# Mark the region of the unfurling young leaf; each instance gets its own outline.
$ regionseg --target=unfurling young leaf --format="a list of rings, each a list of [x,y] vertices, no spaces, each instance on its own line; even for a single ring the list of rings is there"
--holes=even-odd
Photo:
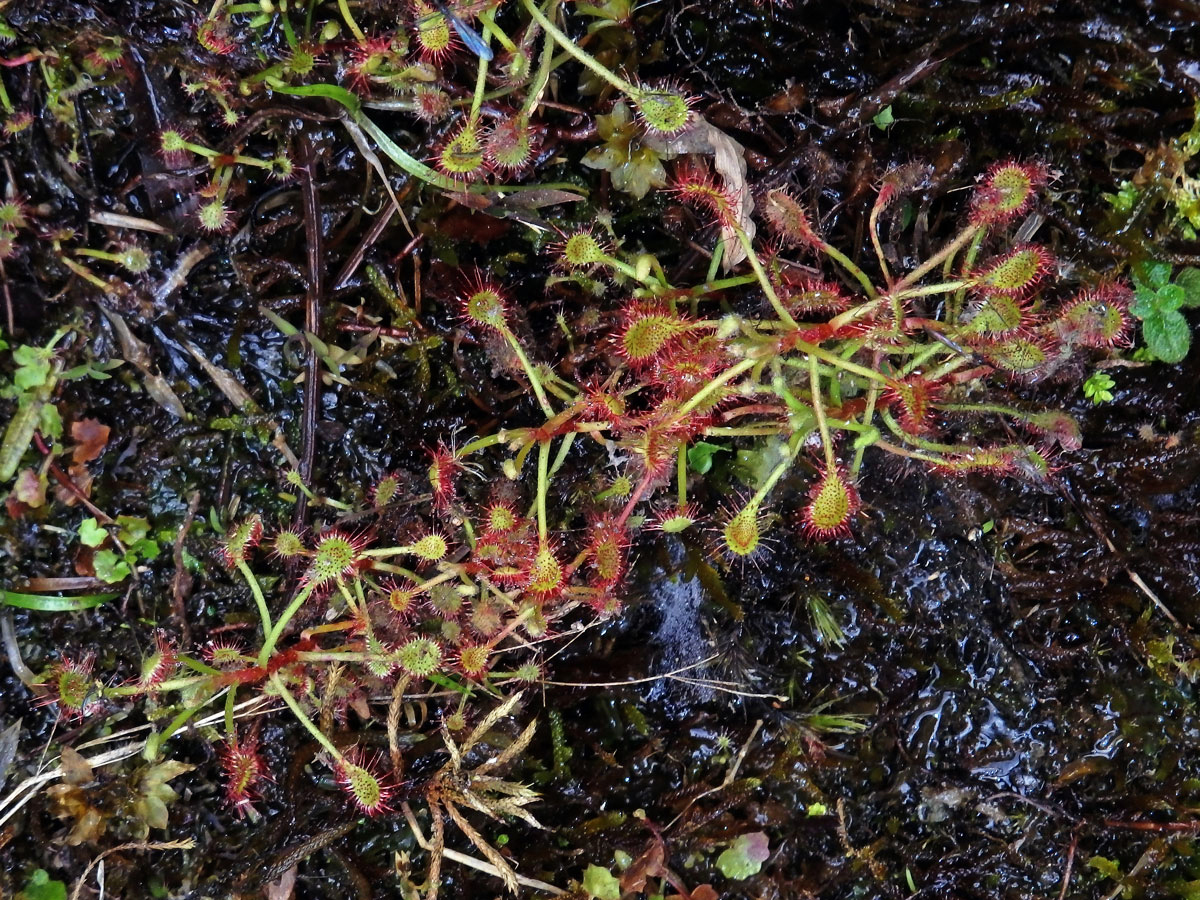
[[[753,832],[741,835],[724,851],[717,857],[717,866],[726,877],[736,880],[741,880],[757,874],[770,855],[768,837],[764,832]]]
[[[588,895],[596,900],[619,900],[621,893],[618,880],[610,871],[592,863],[585,872],[582,884],[584,890]]]

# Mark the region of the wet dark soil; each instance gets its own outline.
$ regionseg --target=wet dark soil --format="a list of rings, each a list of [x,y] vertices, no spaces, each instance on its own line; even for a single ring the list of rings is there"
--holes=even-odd
[[[1200,730],[1194,681],[1200,673],[1200,356],[1180,364],[1120,367],[1113,402],[1093,408],[1070,379],[1010,390],[1081,417],[1083,449],[1059,454],[1049,482],[940,477],[869,455],[863,478],[864,511],[851,537],[824,545],[778,540],[752,568],[723,570],[701,541],[651,536],[639,542],[633,591],[624,615],[565,643],[522,715],[542,717],[540,732],[515,776],[538,786],[544,834],[520,824],[478,822],[524,874],[566,888],[592,863],[609,869],[618,851],[643,860],[660,846],[681,884],[717,884],[721,896],[764,898],[1188,898],[1200,896]],[[146,369],[124,364],[109,381],[73,381],[63,389],[64,418],[97,418],[113,428],[106,452],[91,465],[93,503],[175,535],[187,516],[255,509],[275,522],[293,517],[270,438],[279,425],[320,493],[359,503],[384,471],[420,472],[429,446],[531,417],[533,409],[455,329],[442,294],[454,264],[491,259],[539,287],[544,274],[511,222],[474,215],[396,179],[423,244],[415,253],[397,223],[368,242],[361,158],[322,102],[263,101],[261,123],[291,140],[310,164],[325,224],[321,334],[347,348],[389,310],[359,270],[343,285],[335,277],[356,251],[426,291],[422,337],[372,346],[313,402],[295,382],[307,360],[259,311],[260,306],[300,323],[311,291],[302,190],[251,180],[239,201],[247,220],[234,236],[201,237],[190,218],[188,174],[166,176],[144,139],[167,116],[190,114],[174,68],[203,11],[172,1],[88,5],[67,0],[5,7],[20,47],[67,45],[78,35],[121,33],[132,48],[125,79],[96,85],[72,98],[88,137],[85,166],[65,166],[36,66],[5,68],[8,95],[38,110],[33,127],[0,147],[8,184],[48,218],[104,240],[90,213],[107,208],[169,224],[170,234],[148,237],[154,268],[104,313],[84,284],[54,296],[65,275],[44,246],[4,263],[17,337],[35,344],[69,321],[89,336],[70,351],[96,359],[131,358],[124,327],[144,346]],[[997,158],[1042,158],[1057,174],[1042,212],[1057,253],[1081,272],[1117,274],[1134,257],[1200,260],[1200,246],[1170,229],[1160,201],[1119,219],[1104,198],[1190,125],[1200,84],[1200,5],[1190,2],[873,3],[650,3],[634,16],[644,75],[684,78],[708,119],[744,143],[754,185],[797,184],[839,246],[862,248],[872,186],[893,165],[929,164],[910,210],[914,228],[891,224],[898,257],[917,260],[954,229],[954,197]],[[125,897],[263,896],[264,884],[298,864],[295,897],[396,896],[409,859],[418,882],[426,859],[400,816],[359,823],[334,789],[304,766],[316,752],[298,729],[271,719],[261,735],[277,782],[267,788],[262,821],[238,821],[222,803],[214,752],[202,739],[178,739],[174,755],[198,767],[180,779],[166,838],[194,838],[199,849],[185,854],[118,853],[108,862],[109,889]],[[38,672],[62,653],[98,652],[97,671],[126,680],[157,626],[201,644],[250,608],[218,562],[215,533],[200,526],[185,543],[195,579],[181,592],[169,546],[121,600],[73,615],[17,611],[11,616],[26,665]],[[12,896],[38,867],[70,886],[116,837],[78,847],[62,843],[66,829],[37,798],[0,830],[0,893]],[[15,510],[0,515],[0,562],[6,587],[72,573],[61,507]],[[639,205],[608,191],[624,232],[658,254],[672,278],[702,277],[706,262],[685,244],[700,229],[689,212],[654,195]],[[19,749],[4,790],[33,770],[43,745],[71,733],[4,667],[0,728],[21,720]],[[715,858],[738,834],[766,832],[771,854],[758,874],[736,883],[718,874]],[[236,375],[263,413],[246,420],[217,388],[189,348]],[[558,359],[568,355],[553,325],[563,297],[550,297],[522,326]],[[449,863],[442,897],[495,896],[499,882]],[[436,738],[412,747],[410,793],[447,758]],[[563,130],[556,148],[566,161],[544,177],[578,177],[581,152]],[[146,373],[159,376],[190,413],[186,421],[146,391]],[[156,291],[189,253],[194,264],[181,290]],[[139,725],[146,712],[112,708],[106,729]],[[226,64],[244,74],[262,63],[236,54]],[[434,135],[410,135],[426,152]]]

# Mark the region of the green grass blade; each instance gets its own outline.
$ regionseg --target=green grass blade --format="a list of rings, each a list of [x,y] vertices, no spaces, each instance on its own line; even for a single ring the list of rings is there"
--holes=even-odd
[[[19,608],[44,612],[69,612],[80,611],[98,606],[119,596],[120,592],[71,596],[28,594],[4,590],[0,590],[0,604]]]

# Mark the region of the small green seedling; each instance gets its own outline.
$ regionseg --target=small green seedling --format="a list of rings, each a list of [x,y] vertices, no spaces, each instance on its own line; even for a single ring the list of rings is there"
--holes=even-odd
[[[1098,405],[1112,401],[1113,397],[1111,390],[1115,386],[1115,382],[1111,376],[1101,370],[1092,373],[1083,385],[1083,391],[1086,398],[1090,400],[1093,404]]]
[[[1130,310],[1142,323],[1143,338],[1148,350],[1156,359],[1169,363],[1178,363],[1185,358],[1190,348],[1191,338],[1190,328],[1180,309],[1200,307],[1200,268],[1186,267],[1172,280],[1170,263],[1145,260],[1134,265],[1132,272],[1135,300]]]

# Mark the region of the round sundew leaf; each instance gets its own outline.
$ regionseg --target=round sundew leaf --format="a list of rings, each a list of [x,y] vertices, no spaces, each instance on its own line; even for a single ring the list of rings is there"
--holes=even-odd
[[[396,653],[396,661],[405,672],[416,677],[427,677],[437,672],[443,660],[442,649],[438,643],[427,638],[412,638],[402,646]]]
[[[336,532],[327,535],[319,540],[314,550],[308,571],[308,580],[319,586],[326,584],[354,570],[358,557],[359,549],[351,539],[345,535]]]
[[[633,362],[643,362],[651,359],[661,352],[672,339],[685,332],[688,327],[687,323],[678,317],[665,313],[646,312],[632,319],[621,338],[621,346],[627,357]]]
[[[563,262],[573,267],[585,267],[602,263],[606,258],[603,247],[590,231],[580,231],[571,235],[563,241],[560,255]]]
[[[722,533],[722,537],[725,549],[736,557],[745,558],[754,554],[761,544],[761,537],[757,507],[747,506],[737,512],[726,524]]]
[[[528,589],[534,594],[548,594],[557,590],[563,584],[564,576],[561,564],[550,547],[543,545],[534,556],[529,573]]]
[[[827,540],[843,535],[848,531],[851,518],[860,506],[858,493],[841,469],[834,468],[827,471],[809,494],[809,502],[803,513],[805,531],[812,539]]]
[[[1011,295],[1020,295],[1028,293],[1047,272],[1051,264],[1051,259],[1048,253],[1039,246],[1018,247],[989,265],[978,278],[978,285],[986,290]]]
[[[422,559],[429,561],[437,561],[445,557],[448,550],[447,542],[441,534],[431,533],[423,536],[410,546],[412,553]]]
[[[666,89],[641,91],[633,100],[640,118],[647,129],[660,134],[670,136],[676,135],[685,130],[694,122],[688,98],[678,91]]]
[[[478,126],[469,123],[458,130],[442,147],[437,158],[437,165],[445,175],[466,180],[481,174],[484,166],[484,147],[480,137]]]
[[[499,331],[507,329],[507,309],[504,299],[497,291],[484,287],[473,291],[467,295],[463,302],[463,312],[466,319],[472,323]]]

